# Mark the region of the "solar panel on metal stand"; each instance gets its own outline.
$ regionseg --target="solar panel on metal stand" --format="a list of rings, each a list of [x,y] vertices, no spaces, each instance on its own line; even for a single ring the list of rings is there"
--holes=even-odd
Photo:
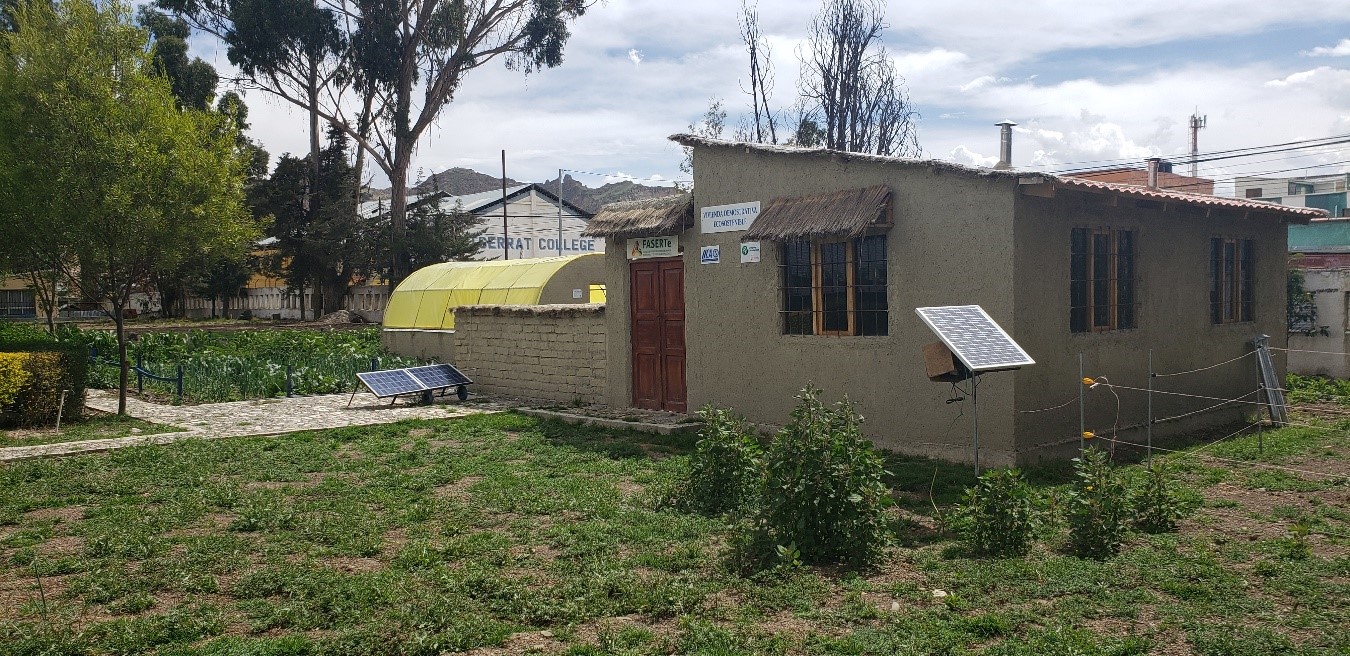
[[[391,405],[400,395],[425,391],[427,387],[413,376],[405,369],[365,372],[356,373],[358,378],[377,398],[392,398]]]
[[[916,313],[948,347],[972,372],[981,373],[1014,369],[1036,363],[979,305],[961,306],[930,307],[916,308]]]
[[[456,388],[457,394],[460,400],[466,400],[468,395],[466,385],[473,383],[470,379],[452,365],[446,364],[435,364],[411,368],[405,370],[429,390],[441,390],[442,394],[450,388]]]
[[[979,305],[916,308],[916,313],[941,340],[969,371],[972,412],[975,472],[979,474],[978,384],[980,374],[1011,370],[1036,363]]]

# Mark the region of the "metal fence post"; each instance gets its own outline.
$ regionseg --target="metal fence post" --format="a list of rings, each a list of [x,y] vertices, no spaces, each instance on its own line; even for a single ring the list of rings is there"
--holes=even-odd
[[[176,369],[176,396],[180,402],[183,396],[184,378],[184,371],[183,367],[180,363]]]
[[[286,370],[286,385],[285,390],[287,398],[293,397],[293,366],[288,364]]]
[[[143,394],[143,356],[138,355],[136,359],[137,387],[137,394]]]
[[[379,358],[371,358],[371,367],[370,371],[378,371],[379,367]]]

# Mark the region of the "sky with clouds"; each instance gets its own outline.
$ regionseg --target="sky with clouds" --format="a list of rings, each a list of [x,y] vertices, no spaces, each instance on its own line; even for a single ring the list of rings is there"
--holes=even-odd
[[[1015,120],[1014,166],[1045,171],[1138,161],[1154,155],[1181,159],[1189,150],[1188,117],[1197,111],[1209,119],[1199,138],[1201,153],[1350,134],[1350,17],[1345,0],[1219,0],[1110,2],[1071,0],[889,2],[884,42],[906,80],[912,102],[920,114],[919,139],[927,157],[985,166],[997,160],[998,120]],[[602,0],[575,23],[563,66],[526,76],[494,61],[468,75],[457,97],[420,145],[414,167],[430,172],[458,165],[496,174],[502,149],[507,150],[508,176],[523,180],[548,180],[561,167],[593,187],[607,180],[596,173],[665,180],[680,179],[681,149],[665,138],[698,120],[712,98],[724,99],[733,127],[748,110],[746,57],[737,26],[737,0]],[[759,0],[761,29],[772,45],[776,104],[786,109],[795,101],[799,50],[820,0]],[[1224,181],[1244,173],[1321,174],[1350,170],[1350,147],[1337,146],[1200,165],[1202,174]],[[275,155],[306,151],[304,114],[257,92],[247,93],[253,134]],[[193,53],[215,64],[224,77],[233,74],[222,47],[203,36],[193,40]]]

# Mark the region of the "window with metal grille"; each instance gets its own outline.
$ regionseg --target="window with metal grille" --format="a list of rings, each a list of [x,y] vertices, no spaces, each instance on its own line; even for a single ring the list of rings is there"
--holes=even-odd
[[[1073,228],[1071,236],[1070,316],[1071,331],[1076,333],[1097,332],[1135,328],[1136,323],[1135,238],[1133,230],[1102,228]]]
[[[1254,240],[1217,237],[1211,239],[1210,250],[1210,315],[1212,324],[1240,323],[1254,321]]]
[[[815,335],[883,336],[888,334],[888,310],[886,292],[886,235],[875,235],[840,241],[800,240],[787,242],[783,245],[780,263],[782,292],[782,330],[784,334]]]
[[[26,290],[5,290],[0,292],[0,317],[30,317],[36,315],[35,292]]]

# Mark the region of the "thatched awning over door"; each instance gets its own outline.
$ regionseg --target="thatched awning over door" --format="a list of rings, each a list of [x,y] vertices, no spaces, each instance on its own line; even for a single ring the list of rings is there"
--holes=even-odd
[[[806,196],[770,200],[742,239],[778,241],[820,237],[856,237],[875,227],[887,227],[891,224],[890,211],[891,190],[884,185]]]
[[[655,236],[674,235],[692,228],[694,220],[692,195],[676,194],[652,199],[614,203],[604,206],[589,222],[582,234],[586,236],[621,239],[643,236]]]

